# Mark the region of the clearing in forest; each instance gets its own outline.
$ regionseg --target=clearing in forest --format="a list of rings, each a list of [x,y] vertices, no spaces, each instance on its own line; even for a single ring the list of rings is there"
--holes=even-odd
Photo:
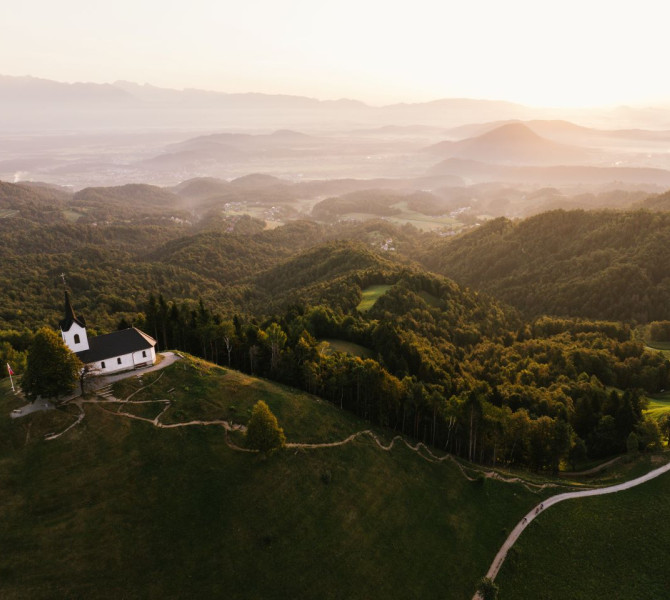
[[[373,285],[362,290],[362,299],[357,308],[358,311],[363,312],[370,310],[377,300],[380,297],[388,291],[393,286],[389,285]]]

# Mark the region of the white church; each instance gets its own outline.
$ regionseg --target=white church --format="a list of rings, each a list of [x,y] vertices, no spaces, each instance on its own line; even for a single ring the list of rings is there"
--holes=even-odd
[[[83,318],[75,316],[67,290],[65,296],[65,317],[59,324],[64,343],[70,348],[89,369],[99,374],[108,374],[153,365],[156,360],[156,340],[138,329],[133,327],[107,334],[89,338],[86,331],[86,324]]]

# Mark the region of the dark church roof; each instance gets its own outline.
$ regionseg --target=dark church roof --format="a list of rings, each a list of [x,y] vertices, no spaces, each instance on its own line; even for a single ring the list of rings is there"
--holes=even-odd
[[[143,350],[149,349],[156,345],[156,341],[152,337],[133,327],[104,335],[89,338],[89,349],[76,353],[84,364],[108,359]]]
[[[84,319],[75,315],[73,308],[70,301],[69,295],[67,291],[65,291],[65,305],[64,312],[65,316],[64,319],[59,322],[59,326],[62,331],[69,331],[73,323],[77,323],[80,327],[86,327]]]

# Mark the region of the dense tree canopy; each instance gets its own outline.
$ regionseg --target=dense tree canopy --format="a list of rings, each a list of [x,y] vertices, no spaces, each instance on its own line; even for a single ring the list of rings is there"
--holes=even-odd
[[[39,330],[34,336],[28,351],[26,368],[21,380],[21,387],[27,397],[33,400],[38,396],[49,398],[59,397],[73,391],[77,382],[82,363],[65,345],[60,336],[52,329],[45,327]]]
[[[522,221],[514,222],[504,218],[497,219],[454,240],[438,240],[418,254],[427,267],[451,277],[461,284],[485,290],[517,307],[526,314],[534,317],[544,314],[645,322],[670,318],[670,213],[559,210],[541,214]]]
[[[657,340],[667,337],[667,233],[670,223],[665,214],[553,212],[517,223],[499,219],[450,241],[384,222],[342,223],[329,226],[297,221],[270,231],[249,217],[231,222],[209,213],[196,223],[168,217],[175,206],[162,206],[155,189],[139,188],[144,201],[124,224],[115,212],[128,189],[94,190],[77,198],[94,204],[112,194],[110,221],[56,219],[49,224],[32,213],[40,198],[12,186],[17,215],[0,220],[0,279],[4,292],[0,315],[0,354],[20,366],[39,326],[58,322],[63,271],[79,313],[86,316],[93,335],[132,323],[156,338],[160,349],[174,348],[312,392],[368,420],[478,462],[556,470],[561,461],[626,452],[629,439],[637,439],[641,451],[656,447],[659,434],[644,417],[644,394],[670,388],[670,365],[663,355],[646,348],[635,331],[635,320],[652,322],[647,329]],[[364,291],[374,285],[384,290],[368,311],[357,310]],[[472,286],[469,290],[410,261],[411,256]],[[62,211],[62,197],[56,192],[42,201],[43,210]],[[393,237],[395,252],[382,251],[378,242]],[[517,306],[512,308],[474,288],[483,288]],[[28,366],[25,380],[29,390],[36,370]]]

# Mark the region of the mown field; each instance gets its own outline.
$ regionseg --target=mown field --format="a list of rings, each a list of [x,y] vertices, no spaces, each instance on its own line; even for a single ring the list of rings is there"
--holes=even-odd
[[[62,430],[77,417],[75,408],[38,413],[13,421],[8,415],[20,402],[3,386],[0,390],[0,595],[4,599],[101,598],[366,598],[468,598],[508,530],[540,497],[520,485],[480,479],[468,481],[453,462],[431,463],[401,445],[386,453],[366,437],[344,446],[311,450],[287,449],[267,458],[231,450],[219,425],[163,429],[116,414],[114,404],[87,404],[85,421],[59,439],[44,441],[44,433]],[[161,418],[165,423],[227,418],[244,424],[254,402],[261,397],[271,406],[290,441],[333,441],[368,425],[308,395],[189,358],[166,369],[160,379],[153,373],[115,385],[115,393],[122,398],[139,389],[132,400],[171,400],[171,405]],[[130,412],[153,418],[164,404],[123,405]]]

